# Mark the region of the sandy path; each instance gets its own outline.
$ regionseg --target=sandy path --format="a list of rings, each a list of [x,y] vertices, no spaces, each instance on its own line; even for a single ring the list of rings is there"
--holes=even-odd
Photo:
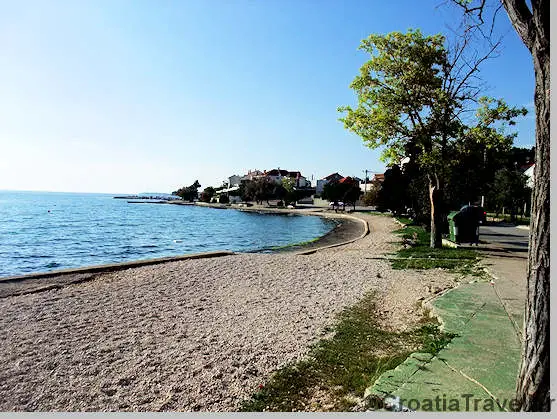
[[[371,234],[355,243],[303,256],[292,254],[247,254],[208,259],[181,261],[104,274],[93,281],[39,293],[0,299],[0,409],[4,411],[20,410],[63,411],[131,410],[136,411],[178,410],[233,411],[279,366],[304,355],[310,343],[321,337],[325,327],[334,323],[334,316],[346,306],[353,304],[369,291],[378,291],[381,312],[386,323],[398,328],[416,319],[415,303],[422,296],[428,295],[427,286],[447,287],[455,282],[452,276],[441,271],[412,272],[391,270],[387,261],[372,259],[392,250],[397,239],[391,232],[396,226],[391,218],[361,215],[369,221]]]

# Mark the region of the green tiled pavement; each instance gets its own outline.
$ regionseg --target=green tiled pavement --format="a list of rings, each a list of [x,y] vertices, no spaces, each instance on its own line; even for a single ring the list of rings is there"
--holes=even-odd
[[[440,297],[433,303],[434,310],[442,321],[444,330],[458,335],[434,358],[428,361],[426,357],[412,356],[396,369],[385,373],[367,390],[366,395],[373,394],[383,397],[393,396],[399,398],[399,403],[413,410],[440,411],[491,411],[510,410],[509,405],[514,396],[515,384],[519,366],[521,347],[516,331],[493,288],[489,283],[474,283],[460,286]],[[494,398],[502,405],[497,405]]]

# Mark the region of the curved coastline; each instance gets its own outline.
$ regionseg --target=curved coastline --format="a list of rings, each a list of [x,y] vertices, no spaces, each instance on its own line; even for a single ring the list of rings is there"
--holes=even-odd
[[[273,253],[293,251],[304,251],[299,254],[306,254],[306,251],[316,251],[323,248],[327,248],[349,243],[363,237],[369,233],[369,226],[364,220],[347,214],[330,212],[322,208],[317,209],[311,208],[298,208],[294,209],[261,207],[257,206],[247,207],[236,205],[217,204],[196,202],[195,205],[204,207],[220,209],[232,209],[245,212],[250,212],[274,214],[290,214],[310,216],[315,216],[337,220],[342,220],[333,229],[321,236],[310,241],[292,244],[273,248],[256,250],[250,253],[273,252]],[[179,205],[183,205],[186,203],[174,202],[169,202],[170,204]]]
[[[321,249],[337,246],[352,242],[368,234],[367,223],[363,227],[361,219],[343,214],[335,214],[305,209],[298,209],[246,208],[238,208],[223,206],[215,206],[220,209],[235,209],[240,211],[277,214],[290,214],[313,216],[343,220],[324,235],[308,242],[296,243],[279,248],[267,249],[261,249],[250,252],[236,252],[224,250],[200,253],[194,253],[165,257],[90,266],[11,276],[0,278],[0,298],[5,298],[13,296],[46,291],[52,289],[58,289],[64,286],[91,281],[101,274],[145,266],[164,264],[183,260],[212,258],[239,254],[268,252],[273,253],[298,252],[305,254],[313,253]],[[211,204],[199,206],[213,207]]]
[[[303,257],[294,252],[275,254],[238,254],[208,259],[178,261],[95,275],[94,280],[43,292],[0,299],[0,329],[9,339],[10,349],[0,359],[5,385],[0,388],[0,406],[5,411],[238,411],[241,401],[250,397],[282,366],[306,356],[310,347],[328,333],[344,307],[351,306],[371,293],[377,296],[377,311],[383,324],[403,328],[410,322],[419,322],[421,313],[415,314],[416,302],[428,297],[432,285],[445,287],[454,283],[453,275],[437,271],[413,272],[393,269],[381,256],[397,248],[396,225],[391,219],[364,214],[354,214],[366,221],[373,233],[344,246],[323,249]]]

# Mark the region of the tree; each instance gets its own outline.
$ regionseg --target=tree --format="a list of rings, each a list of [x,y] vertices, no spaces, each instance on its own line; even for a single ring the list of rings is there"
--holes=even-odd
[[[526,108],[512,108],[507,105],[504,100],[483,97],[478,100],[480,105],[476,114],[477,121],[475,125],[465,128],[455,142],[453,152],[455,157],[450,176],[451,187],[447,201],[447,205],[457,208],[469,203],[480,203],[481,197],[489,193],[496,172],[507,165],[507,160],[514,157],[512,144],[517,134],[516,132],[508,132],[507,127],[515,125],[515,117],[527,115]]]
[[[358,107],[354,109],[347,105],[338,109],[346,114],[341,120],[347,128],[361,137],[366,145],[372,148],[383,147],[383,159],[392,164],[400,161],[411,147],[415,154],[409,157],[416,160],[428,180],[431,223],[431,247],[442,247],[441,235],[446,214],[444,208],[444,192],[451,167],[455,141],[463,134],[478,136],[495,131],[488,124],[485,131],[480,129],[468,130],[460,117],[476,100],[480,90],[472,83],[481,63],[491,56],[497,45],[492,46],[484,55],[467,60],[465,52],[470,44],[466,35],[461,43],[450,52],[445,46],[445,38],[441,35],[425,36],[418,30],[410,30],[406,34],[395,32],[385,35],[371,35],[363,41],[360,47],[371,55],[371,59],[361,67],[360,72],[350,86],[358,94]],[[500,115],[517,110],[496,108]],[[493,104],[487,100],[482,106]]]
[[[515,217],[519,210],[530,197],[530,191],[526,184],[527,178],[520,170],[504,168],[500,170],[496,173],[492,188],[492,200],[499,214],[504,207],[510,210],[511,220],[515,219]]]
[[[172,193],[173,194],[179,196],[184,200],[186,200],[192,202],[193,200],[198,198],[198,191],[197,191],[201,186],[197,180],[193,183],[193,184],[187,187],[183,187]]]
[[[342,199],[344,204],[352,204],[355,212],[356,207],[356,203],[359,199],[362,194],[358,181],[354,181],[343,184],[344,190]]]
[[[340,202],[344,193],[342,186],[339,182],[335,181],[331,181],[324,185],[322,193],[322,198],[329,201],[333,203],[336,208]]]
[[[378,203],[380,207],[391,210],[394,214],[399,214],[403,212],[406,205],[407,187],[407,183],[398,164],[393,166],[385,171],[384,176],[384,180],[378,193]]]
[[[336,182],[335,181],[327,183],[323,188],[322,197],[334,203],[334,206],[338,208],[338,203],[343,202],[343,210],[347,203],[353,204],[354,208],[357,201],[362,193],[360,188],[358,182],[348,177]]]
[[[291,203],[295,204],[297,199],[296,190],[296,182],[294,178],[286,177],[281,180],[281,185],[284,192],[281,190],[278,195],[279,199],[283,199],[285,207]]]
[[[203,202],[210,202],[212,198],[215,194],[215,188],[211,187],[206,187],[201,194],[200,199]]]
[[[275,183],[266,177],[259,177],[252,180],[243,183],[240,187],[240,192],[243,200],[248,201],[255,200],[257,204],[262,204],[265,200],[267,201],[273,197],[273,192],[275,188]]]
[[[377,204],[377,200],[378,190],[374,187],[373,187],[365,193],[362,198],[362,203],[366,206],[376,206]]]
[[[534,99],[536,115],[536,167],[534,172],[528,260],[527,293],[522,361],[517,386],[517,398],[521,411],[550,411],[551,406],[550,393],[550,316],[550,182],[550,0],[502,0],[497,6],[490,21],[494,24],[497,12],[504,6],[512,25],[532,55],[535,78],[535,86]],[[481,28],[485,23],[486,0],[454,0],[465,9],[466,16],[474,17],[476,26]]]

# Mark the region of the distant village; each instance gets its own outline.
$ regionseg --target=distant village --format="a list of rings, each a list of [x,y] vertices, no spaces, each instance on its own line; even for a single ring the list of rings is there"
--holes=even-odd
[[[196,181],[192,185],[178,189],[170,194],[156,193],[145,193],[128,196],[118,196],[114,198],[147,201],[183,201],[228,204],[239,204],[253,201],[270,206],[284,206],[302,204],[315,204],[323,206],[334,205],[343,206],[347,204],[352,205],[374,206],[377,201],[377,195],[381,189],[389,169],[384,173],[371,173],[363,179],[353,176],[344,176],[337,172],[316,180],[315,184],[299,171],[293,171],[277,168],[268,170],[250,170],[242,175],[235,174],[230,176],[218,187],[206,187],[200,192],[201,185]],[[521,172],[525,175],[527,186],[531,188],[534,166],[533,162],[520,167]],[[403,167],[406,161],[402,160],[400,167]]]
[[[218,197],[222,194],[228,194],[230,198],[230,203],[237,203],[242,201],[242,196],[234,193],[240,191],[241,187],[249,182],[265,180],[271,184],[282,185],[290,180],[295,190],[305,193],[306,197],[297,201],[301,203],[313,203],[314,198],[320,198],[323,194],[326,185],[335,183],[357,185],[363,194],[371,189],[379,187],[384,178],[384,174],[374,174],[371,178],[363,179],[356,177],[344,176],[336,172],[329,175],[321,179],[317,179],[314,186],[300,171],[290,171],[278,168],[266,171],[250,170],[243,176],[233,175],[229,177],[226,186],[221,189],[216,189],[215,201],[218,201]]]

